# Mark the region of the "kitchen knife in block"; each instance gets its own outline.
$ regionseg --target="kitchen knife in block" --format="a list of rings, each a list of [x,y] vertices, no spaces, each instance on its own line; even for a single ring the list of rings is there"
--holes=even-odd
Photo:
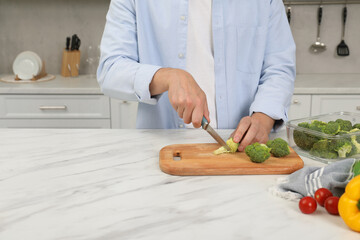
[[[200,143],[198,144],[179,144],[166,146],[160,150],[159,161],[160,169],[164,172],[173,175],[183,176],[208,175],[260,175],[275,174],[289,174],[305,166],[302,160],[294,150],[290,148],[290,153],[288,156],[280,158],[271,157],[262,163],[255,163],[251,162],[248,156],[243,152],[227,153],[216,155],[212,152],[221,146],[216,143]]]
[[[65,77],[69,77],[72,76],[72,77],[80,75],[79,74],[80,58],[81,54],[79,50],[69,51],[65,49],[63,51],[62,61],[61,74],[61,75]]]

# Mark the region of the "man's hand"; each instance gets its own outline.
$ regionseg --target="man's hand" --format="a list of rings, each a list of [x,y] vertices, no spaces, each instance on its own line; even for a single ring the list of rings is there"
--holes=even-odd
[[[156,95],[168,91],[169,100],[172,106],[177,112],[180,118],[182,118],[186,124],[193,123],[194,128],[200,128],[203,115],[210,123],[209,112],[205,93],[203,92],[194,79],[189,73],[181,69],[163,68],[158,71],[154,76],[152,81],[150,85],[150,91],[151,95]]]
[[[273,127],[275,120],[271,118],[265,114],[258,112],[250,116],[245,117],[241,119],[236,130],[230,135],[233,137],[234,142],[238,143],[241,140],[238,150],[243,151],[247,145],[257,142],[261,143],[265,143],[268,141],[270,132]]]

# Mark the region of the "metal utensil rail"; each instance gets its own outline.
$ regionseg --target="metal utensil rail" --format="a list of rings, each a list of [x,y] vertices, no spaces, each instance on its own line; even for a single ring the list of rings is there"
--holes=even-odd
[[[317,5],[321,4],[325,5],[340,4],[360,4],[360,0],[352,0],[345,1],[347,0],[339,1],[315,1],[310,0],[306,1],[283,1],[285,5]]]

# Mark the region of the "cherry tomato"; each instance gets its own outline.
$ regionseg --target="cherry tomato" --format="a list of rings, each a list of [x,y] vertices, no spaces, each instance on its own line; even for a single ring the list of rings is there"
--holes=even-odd
[[[328,213],[335,215],[339,215],[338,208],[339,197],[333,196],[331,197],[330,197],[325,200],[325,205],[324,203],[325,209],[326,209]]]
[[[300,209],[302,213],[306,214],[310,214],[314,212],[317,208],[317,204],[315,199],[311,197],[308,196],[303,198],[299,201],[299,209]]]
[[[333,195],[328,189],[324,188],[321,188],[319,189],[315,192],[314,197],[317,202],[320,206],[324,206],[325,200],[329,197],[333,196]]]

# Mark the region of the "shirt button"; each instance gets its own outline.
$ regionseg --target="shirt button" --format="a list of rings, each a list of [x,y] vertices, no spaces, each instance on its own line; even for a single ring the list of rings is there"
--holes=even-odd
[[[185,21],[186,20],[186,16],[182,16],[179,18],[183,21]]]
[[[183,58],[184,56],[184,54],[183,53],[179,53],[178,56],[179,58]]]

